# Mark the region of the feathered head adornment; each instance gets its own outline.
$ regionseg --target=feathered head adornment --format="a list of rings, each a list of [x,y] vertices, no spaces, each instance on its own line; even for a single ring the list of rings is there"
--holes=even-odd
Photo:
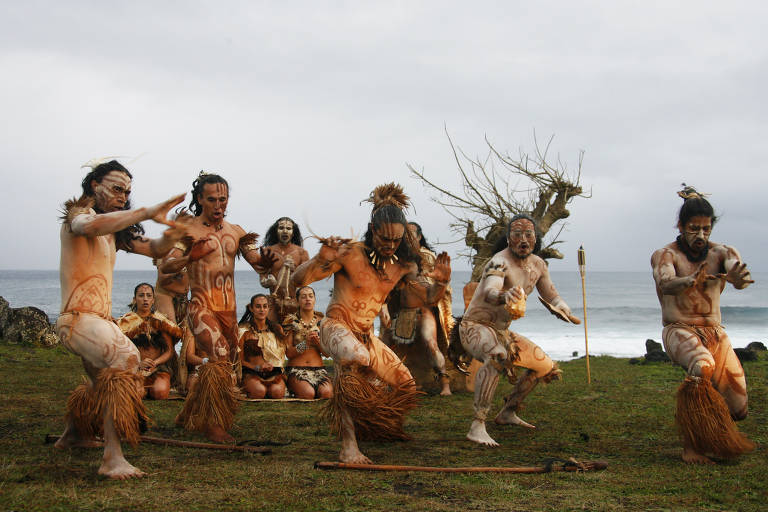
[[[101,157],[93,158],[80,166],[80,169],[84,168],[88,168],[91,170],[95,169],[97,166],[108,161],[120,158],[126,158],[123,156],[105,156]]]
[[[369,197],[363,201],[373,203],[373,212],[387,205],[393,205],[402,210],[410,207],[409,196],[404,193],[402,186],[393,182],[378,186],[371,192]]]
[[[677,192],[678,196],[685,200],[692,199],[704,199],[712,194],[706,193],[701,193],[696,190],[693,186],[689,186],[684,183],[680,185],[684,188]]]

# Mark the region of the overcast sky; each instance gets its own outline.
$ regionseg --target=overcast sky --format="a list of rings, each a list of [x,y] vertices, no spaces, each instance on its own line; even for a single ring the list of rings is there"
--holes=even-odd
[[[58,210],[65,199],[80,194],[81,164],[96,156],[120,155],[134,174],[133,204],[148,205],[187,190],[200,169],[220,172],[232,185],[228,220],[263,234],[276,217],[288,215],[319,235],[363,233],[371,208],[358,204],[378,183],[400,181],[414,200],[415,214],[431,241],[456,240],[448,227],[451,218],[429,199],[432,194],[410,176],[405,162],[423,170],[429,178],[456,190],[460,183],[445,132],[469,155],[484,155],[486,137],[503,152],[533,151],[533,132],[542,140],[555,135],[550,151],[575,170],[580,149],[585,152],[581,181],[593,198],[574,200],[561,247],[567,258],[551,263],[554,270],[574,270],[576,248],[583,243],[591,270],[648,270],[650,252],[675,238],[675,215],[682,201],[675,194],[683,181],[707,192],[721,218],[712,239],[735,245],[755,271],[768,271],[764,251],[768,248],[761,204],[766,203],[768,150],[768,47],[766,2],[511,2],[80,2],[28,1],[0,5],[0,141],[5,220],[0,225],[2,269],[52,269],[58,267]],[[119,254],[117,269],[151,269],[149,259]],[[454,255],[463,245],[441,246]],[[318,246],[311,239],[305,244],[312,255]],[[468,268],[467,261],[456,261],[456,269]]]

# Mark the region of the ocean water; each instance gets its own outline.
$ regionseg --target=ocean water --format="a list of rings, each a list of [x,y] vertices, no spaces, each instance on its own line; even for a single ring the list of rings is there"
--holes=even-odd
[[[661,340],[661,315],[650,270],[647,272],[592,272],[586,275],[588,337],[590,356],[603,354],[621,357],[633,357],[645,354],[645,339]],[[768,342],[768,286],[768,273],[755,273],[754,278],[757,282],[745,290],[735,290],[728,284],[721,299],[723,323],[735,347],[742,347],[753,341]],[[572,359],[574,351],[581,357],[585,352],[584,325],[572,325],[558,320],[546,311],[536,298],[534,293],[528,300],[526,316],[512,323],[512,329],[530,338],[556,360]],[[46,312],[53,322],[57,318],[60,306],[60,293],[58,271],[0,270],[0,294],[14,307],[35,306]],[[154,284],[156,277],[154,271],[115,271],[112,303],[114,317],[126,312],[136,284],[145,281]],[[552,272],[552,278],[560,293],[577,316],[583,317],[581,281],[578,271],[568,272]],[[258,275],[252,271],[235,271],[238,314],[242,314],[250,296],[265,291],[259,284]],[[462,315],[463,307],[461,289],[469,279],[469,272],[456,271],[452,277],[454,315]],[[330,296],[332,279],[313,284],[317,294],[317,308],[324,311]]]

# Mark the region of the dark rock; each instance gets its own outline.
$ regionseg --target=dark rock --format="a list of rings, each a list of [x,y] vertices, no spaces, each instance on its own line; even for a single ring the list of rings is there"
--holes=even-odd
[[[2,337],[7,324],[11,309],[8,302],[0,295],[0,337]]]
[[[667,354],[663,351],[654,351],[652,352],[648,352],[645,356],[645,362],[666,362],[671,361]]]
[[[751,350],[756,352],[760,351],[764,351],[768,350],[766,347],[766,345],[761,342],[757,341],[756,341],[749,343],[746,347],[746,349]]]
[[[640,364],[644,361],[640,358],[633,358],[629,359],[629,364],[635,365],[638,364]]]
[[[59,340],[58,336],[54,333],[53,328],[45,312],[35,307],[10,308],[6,307],[7,312],[4,324],[0,322],[0,335],[4,339],[11,342],[27,344],[33,344],[41,346],[50,346],[58,344]],[[3,300],[0,305],[0,315],[2,315],[2,302],[7,306],[7,302]]]
[[[664,352],[663,345],[657,342],[652,339],[647,339],[645,344],[646,346],[646,351],[647,353],[656,352]]]
[[[573,351],[572,353],[572,357],[578,357],[578,351]]]
[[[741,362],[750,361],[758,361],[758,356],[756,352],[752,350],[745,348],[735,348],[734,351]]]

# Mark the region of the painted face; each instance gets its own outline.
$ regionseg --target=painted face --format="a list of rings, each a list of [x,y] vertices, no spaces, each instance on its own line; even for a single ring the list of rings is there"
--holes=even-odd
[[[710,217],[702,215],[698,215],[690,218],[680,231],[689,247],[696,252],[701,252],[707,247],[712,228],[712,221]]]
[[[90,181],[93,190],[98,210],[106,213],[123,210],[129,199],[131,188],[131,180],[128,175],[121,171],[113,170],[106,174],[98,184],[95,180]]]
[[[266,297],[257,297],[251,302],[250,307],[251,312],[255,320],[262,321],[266,319],[268,314],[269,308],[268,302]]]
[[[315,301],[315,294],[312,288],[304,287],[299,291],[298,298],[299,306],[302,311],[314,311]]]
[[[398,223],[384,223],[377,229],[373,228],[373,245],[376,252],[383,257],[390,257],[394,255],[399,246],[402,241],[405,230],[405,226]]]
[[[508,238],[508,242],[509,248],[513,255],[519,258],[525,258],[533,252],[536,242],[536,237],[534,224],[530,221],[526,219],[519,219],[511,223]]]
[[[151,287],[146,285],[141,285],[135,293],[134,300],[136,304],[137,312],[140,316],[146,316],[150,313],[155,300],[153,291]]]
[[[289,220],[282,220],[278,222],[277,231],[278,239],[280,244],[285,245],[289,244],[293,236],[293,231],[294,229],[293,222]]]
[[[228,187],[223,183],[208,183],[203,186],[202,194],[198,194],[197,198],[202,207],[202,216],[209,222],[213,224],[220,224],[223,220],[226,214],[226,210],[228,202]]]

